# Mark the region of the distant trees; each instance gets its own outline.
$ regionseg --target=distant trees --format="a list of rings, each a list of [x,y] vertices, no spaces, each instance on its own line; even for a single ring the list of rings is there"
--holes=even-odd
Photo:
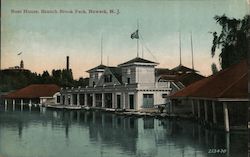
[[[246,15],[243,19],[228,18],[227,16],[224,15],[220,16],[215,16],[214,18],[218,24],[222,27],[220,34],[216,32],[213,32],[213,42],[211,50],[211,54],[213,58],[217,49],[221,49],[221,51],[219,55],[219,59],[220,63],[222,69],[224,69],[235,63],[236,63],[245,58],[247,58],[247,56],[250,32],[250,15]]]
[[[26,86],[32,84],[49,84],[51,83],[56,84],[62,87],[68,87],[87,86],[88,84],[88,79],[84,78],[80,78],[79,80],[74,80],[73,77],[72,70],[60,69],[53,69],[50,76],[49,71],[45,71],[41,74],[33,73],[27,70],[4,70],[0,71],[0,93],[25,87]]]

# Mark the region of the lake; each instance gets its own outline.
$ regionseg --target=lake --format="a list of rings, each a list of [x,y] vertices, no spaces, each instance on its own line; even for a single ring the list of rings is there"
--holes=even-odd
[[[194,122],[183,120],[176,120],[149,118],[143,117],[142,118],[123,116],[119,116],[115,114],[98,111],[54,111],[45,109],[42,111],[36,110],[31,112],[27,111],[6,111],[0,110],[0,157],[190,157],[242,157],[247,156],[247,132],[236,132],[226,133],[222,131],[211,131]]]

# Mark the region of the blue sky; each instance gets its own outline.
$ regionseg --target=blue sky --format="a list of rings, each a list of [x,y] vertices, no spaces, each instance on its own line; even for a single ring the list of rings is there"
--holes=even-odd
[[[75,78],[86,77],[87,73],[85,71],[100,64],[100,46],[101,36],[103,36],[103,50],[104,56],[103,63],[107,64],[107,56],[109,56],[109,66],[115,66],[121,63],[136,57],[136,40],[132,40],[129,35],[137,29],[137,19],[139,22],[139,31],[143,38],[143,45],[149,48],[153,56],[144,49],[144,58],[155,61],[154,56],[160,64],[158,67],[173,68],[179,64],[179,31],[181,32],[182,38],[182,59],[185,66],[191,67],[190,32],[193,31],[194,55],[195,68],[202,74],[207,76],[211,74],[210,66],[212,62],[218,63],[218,57],[211,58],[210,51],[212,40],[212,35],[207,32],[220,30],[219,25],[215,23],[214,16],[225,14],[230,17],[241,18],[248,13],[247,0],[139,0],[135,1],[129,0],[92,1],[88,0],[83,1],[77,0],[65,1],[67,0],[44,0],[40,1],[36,0],[1,0],[2,4],[2,25],[1,29],[2,67],[5,68],[18,65],[22,58],[26,68],[32,71],[40,73],[45,70],[51,71],[53,69],[65,68],[66,55],[70,56],[70,62]],[[46,9],[57,10],[70,10],[74,11],[76,9],[89,11],[89,9],[98,10],[102,10],[119,9],[120,14],[61,14],[57,13],[45,14],[37,14],[11,13],[11,10],[25,10],[23,9],[36,10]],[[20,52],[24,52],[19,56],[16,55]],[[140,47],[140,56],[142,50]]]

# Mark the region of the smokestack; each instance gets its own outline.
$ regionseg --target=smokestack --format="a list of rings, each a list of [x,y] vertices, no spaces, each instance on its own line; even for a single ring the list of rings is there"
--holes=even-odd
[[[20,68],[23,69],[24,69],[24,63],[22,59],[20,63]]]
[[[69,70],[69,56],[67,56],[66,59],[66,69]]]

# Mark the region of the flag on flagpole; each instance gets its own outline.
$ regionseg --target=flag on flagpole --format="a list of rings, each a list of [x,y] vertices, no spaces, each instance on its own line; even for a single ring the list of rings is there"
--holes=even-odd
[[[139,36],[138,29],[133,33],[131,35],[131,39],[139,39]]]

